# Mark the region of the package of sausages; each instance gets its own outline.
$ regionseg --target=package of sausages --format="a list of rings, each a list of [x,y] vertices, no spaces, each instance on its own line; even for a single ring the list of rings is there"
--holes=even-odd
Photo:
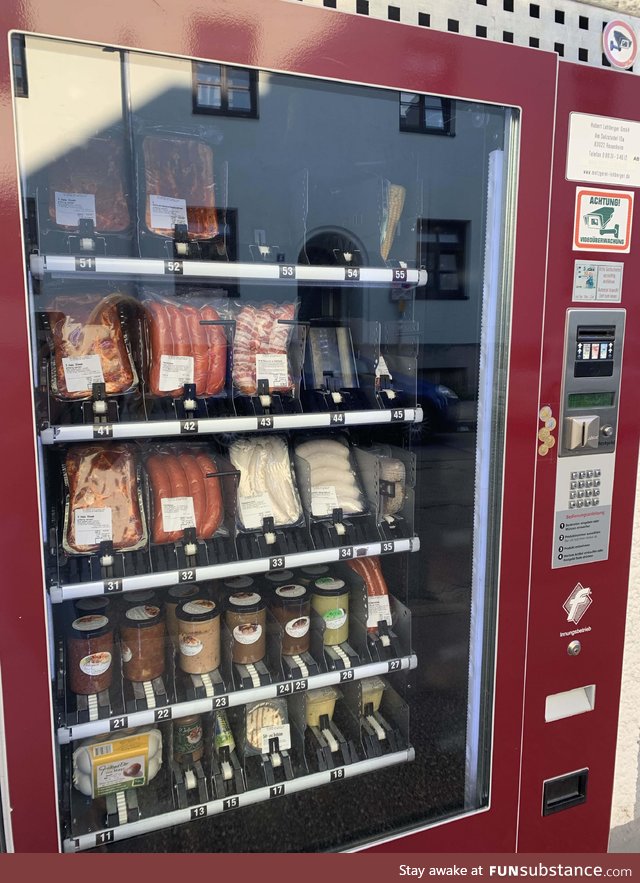
[[[229,457],[233,466],[240,474],[237,495],[237,527],[243,531],[262,530],[264,518],[273,518],[275,528],[298,526],[304,523],[302,508],[292,465],[287,437],[276,435],[252,435],[238,438],[229,446]]]
[[[130,444],[95,444],[71,447],[66,454],[63,466],[63,475],[67,494],[62,546],[71,555],[95,553],[103,541],[111,541],[115,551],[133,551],[146,546],[147,532],[142,499],[139,471],[135,446]]]
[[[240,395],[252,396],[258,394],[258,381],[267,381],[269,393],[293,394],[297,380],[293,375],[290,349],[299,337],[294,333],[298,305],[294,302],[280,303],[244,303],[235,305],[233,311],[235,322],[232,375],[234,390]]]
[[[335,509],[341,509],[346,518],[367,513],[367,505],[361,482],[348,438],[342,434],[327,436],[313,436],[299,439],[294,445],[296,474],[306,508],[311,516],[317,519],[330,518]]]
[[[104,383],[107,396],[129,393],[138,388],[138,376],[132,356],[128,325],[132,320],[132,311],[137,310],[137,303],[123,290],[103,293],[60,294],[53,299],[47,308],[49,346],[52,354],[50,384],[54,396],[62,400],[79,400],[91,398],[93,383]]]
[[[380,560],[377,556],[371,557],[352,559],[345,562],[347,566],[360,576],[363,580],[366,588],[367,598],[367,631],[372,632],[377,631],[379,622],[383,621],[392,626],[389,590],[381,567]]]
[[[195,528],[197,539],[207,540],[223,532],[224,509],[221,479],[216,476],[220,470],[214,456],[204,445],[174,445],[150,449],[145,458],[144,465],[149,484],[151,541],[158,544],[179,542],[183,537],[185,528]]]
[[[182,395],[185,383],[195,383],[197,397],[225,396],[227,372],[227,324],[210,324],[225,322],[225,303],[223,299],[210,302],[193,292],[183,297],[153,294],[146,292],[142,302],[145,320],[146,358],[146,388],[151,395],[159,397]]]

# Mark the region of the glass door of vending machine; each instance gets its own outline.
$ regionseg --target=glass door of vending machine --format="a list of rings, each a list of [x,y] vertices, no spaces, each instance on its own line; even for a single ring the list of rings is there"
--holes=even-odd
[[[496,676],[500,570],[524,571],[532,477],[504,486],[508,424],[507,387],[512,335],[527,351],[530,367],[514,382],[513,420],[533,401],[542,286],[525,313],[512,319],[516,207],[547,217],[518,176],[523,137],[521,108],[437,92],[360,84],[350,71],[343,81],[256,64],[201,59],[20,32],[12,34],[14,104],[24,246],[61,850],[306,852],[363,848],[464,816],[469,820],[489,813],[493,787],[505,815],[496,843],[513,841],[520,722],[518,708],[527,585],[501,602],[512,632],[502,638],[510,669]],[[526,265],[544,255],[544,230],[535,230],[521,276],[523,292],[543,277],[538,263],[526,280]],[[524,130],[524,155],[532,157],[532,129]],[[536,450],[520,437],[514,455]]]

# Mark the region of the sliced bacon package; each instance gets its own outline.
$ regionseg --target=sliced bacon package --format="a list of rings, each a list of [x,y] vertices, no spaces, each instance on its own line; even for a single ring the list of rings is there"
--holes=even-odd
[[[298,304],[294,302],[278,303],[239,303],[234,307],[235,329],[233,348],[233,385],[236,392],[242,395],[252,396],[258,394],[258,380],[266,380],[269,386],[269,392],[292,394],[297,386],[293,375],[290,354],[294,333]]]
[[[220,396],[226,394],[227,362],[227,332],[224,325],[206,324],[201,322],[224,322],[226,304],[223,300],[210,303],[196,297],[172,297],[146,294],[142,302],[146,324],[147,352],[147,390],[151,395],[159,397],[182,395],[185,383],[195,383],[197,397]]]

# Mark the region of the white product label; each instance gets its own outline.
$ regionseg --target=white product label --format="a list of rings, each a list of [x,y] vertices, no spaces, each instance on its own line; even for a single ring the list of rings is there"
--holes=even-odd
[[[387,595],[381,596],[368,596],[368,605],[367,628],[373,628],[377,627],[380,621],[385,621],[388,625],[392,625],[391,613],[389,599]]]
[[[208,614],[216,609],[216,606],[214,602],[207,599],[200,598],[194,601],[186,603],[183,608],[184,612],[189,614],[196,615]]]
[[[284,599],[295,599],[305,594],[306,590],[304,586],[294,584],[279,587],[276,589],[275,594]]]
[[[161,354],[160,359],[159,390],[164,392],[182,388],[187,383],[193,383],[194,375],[194,358],[191,356],[180,356]]]
[[[161,499],[163,530],[166,532],[170,532],[183,530],[188,527],[196,527],[193,497],[185,497],[165,498]]]
[[[182,199],[155,195],[150,195],[150,215],[152,228],[173,230],[176,224],[187,225],[187,213],[186,200]]]
[[[593,184],[636,187],[640,186],[640,122],[576,113],[570,113],[570,119],[566,174],[568,180],[581,182],[585,181]]]
[[[124,663],[128,663],[132,658],[132,652],[129,646],[125,643],[121,643],[121,656]]]
[[[335,608],[325,612],[323,616],[326,628],[332,630],[336,630],[342,627],[346,621],[347,617],[347,612],[342,608]]]
[[[289,750],[291,747],[290,724],[283,724],[281,725],[271,725],[262,727],[260,732],[261,744],[261,753],[265,754],[269,754],[269,743],[271,739],[278,738],[278,752]]]
[[[233,638],[239,643],[245,645],[253,644],[259,640],[262,634],[262,628],[260,624],[256,623],[244,623],[237,626],[233,629]]]
[[[287,354],[275,353],[273,354],[256,354],[256,380],[267,380],[270,389],[285,388],[289,386],[289,375]]]
[[[94,194],[59,192],[55,191],[55,213],[56,223],[62,226],[78,227],[80,219],[90,219],[96,225],[95,197]]]
[[[97,766],[95,773],[95,788],[96,794],[107,793],[115,790],[119,790],[118,786],[125,788],[144,784],[147,760],[145,754],[141,754],[123,759]]]
[[[603,262],[588,262],[576,261],[574,270],[573,301],[621,302],[622,293],[623,263]]]
[[[81,631],[92,631],[104,628],[108,623],[108,619],[106,616],[95,614],[91,614],[78,618],[72,622],[72,628]]]
[[[285,631],[290,637],[297,638],[302,637],[308,633],[310,622],[309,617],[301,617],[297,619],[291,620],[285,624]]]
[[[157,617],[160,612],[160,608],[153,605],[141,605],[126,611],[126,618],[135,621],[145,621]]]
[[[93,654],[83,657],[80,661],[79,666],[82,672],[89,676],[94,677],[104,674],[108,670],[111,665],[112,659],[111,653],[106,651]]]
[[[327,485],[311,487],[311,503],[312,515],[318,517],[324,516],[332,514],[333,510],[339,507],[335,486]]]
[[[75,541],[78,546],[87,546],[96,545],[104,541],[109,541],[113,539],[112,528],[112,511],[110,507],[100,508],[76,508],[74,514],[74,525]]]
[[[249,606],[257,604],[261,601],[261,597],[258,593],[252,592],[239,592],[230,596],[230,602],[235,606]]]
[[[265,493],[255,494],[256,495],[242,496],[238,497],[241,521],[243,525],[246,529],[257,529],[262,528],[263,519],[267,517],[273,517],[274,513],[269,495]]]
[[[91,390],[93,383],[104,383],[104,378],[101,361],[99,355],[92,355],[81,357],[63,357],[62,362],[66,385],[68,392],[79,392]]]
[[[186,656],[194,656],[199,654],[202,650],[204,645],[198,638],[192,635],[188,635],[180,634],[179,638],[180,650],[181,653]]]

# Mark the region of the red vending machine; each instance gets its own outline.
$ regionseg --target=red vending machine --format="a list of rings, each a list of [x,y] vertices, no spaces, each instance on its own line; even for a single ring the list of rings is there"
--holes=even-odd
[[[634,184],[589,175],[588,120],[615,91],[591,87],[606,76],[562,65],[556,122],[557,55],[300,7],[281,0],[223,0],[160,11],[155,2],[114,3],[91,14],[75,0],[55,9],[40,1],[2,9],[4,122],[1,193],[5,292],[0,352],[6,383],[2,536],[3,586],[0,651],[6,757],[4,801],[7,846],[15,851],[246,852],[551,850],[571,835],[573,851],[606,849],[638,434],[630,400],[638,370],[624,341],[634,321],[620,295],[633,258],[594,255],[631,235]],[[622,118],[635,84],[629,77],[620,86]]]

